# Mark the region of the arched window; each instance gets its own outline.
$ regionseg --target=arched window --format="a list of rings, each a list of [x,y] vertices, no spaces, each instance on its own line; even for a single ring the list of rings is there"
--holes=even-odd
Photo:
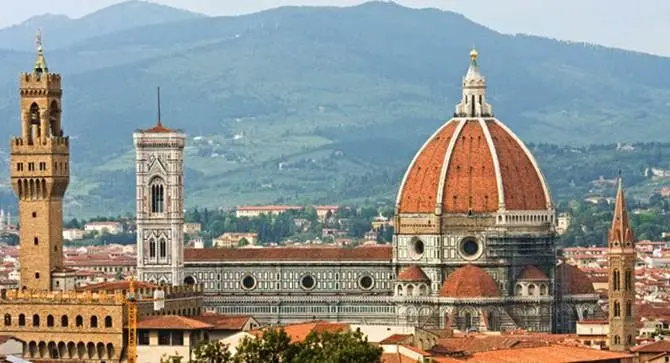
[[[628,345],[633,345],[633,339],[631,335],[628,335],[626,340]]]
[[[4,315],[4,326],[11,326],[11,319],[12,321],[11,315],[7,313],[7,314]]]
[[[625,279],[624,283],[625,287],[625,291],[631,291],[632,289],[632,274],[631,270],[626,270],[625,273]]]
[[[77,315],[75,321],[76,327],[83,327],[83,317],[81,315]]]
[[[40,137],[41,129],[40,131],[41,125],[41,120],[40,109],[37,103],[33,103],[30,107],[30,117],[29,134],[31,138],[36,138]],[[34,135],[33,130],[37,130]]]
[[[50,125],[50,129],[51,135],[56,136],[62,136],[60,132],[59,126],[58,122],[60,118],[60,110],[57,102],[55,100],[51,103],[49,111]]]
[[[523,290],[522,286],[521,284],[517,284],[516,287],[516,295],[518,296],[522,296]]]
[[[52,315],[48,315],[47,318],[47,326],[49,327],[53,327],[54,325],[54,317]]]
[[[620,273],[618,269],[615,269],[613,272],[613,291],[619,291],[620,289]]]
[[[163,213],[164,209],[164,184],[161,178],[155,177],[157,178],[153,178],[150,184],[151,190],[151,209],[152,213]]]
[[[161,237],[159,245],[160,249],[160,258],[166,258],[167,254],[167,244],[165,239]]]
[[[534,284],[529,284],[528,287],[528,296],[535,296],[535,288],[536,288]]]
[[[63,327],[67,327],[69,322],[68,321],[68,317],[66,315],[62,315],[61,320],[61,326]]]
[[[540,296],[546,296],[548,293],[548,289],[546,284],[540,284]]]
[[[98,324],[97,316],[91,316],[90,321],[90,327],[93,328],[97,328]]]
[[[627,301],[626,303],[625,310],[625,317],[631,317],[632,315],[632,305],[631,301]]]
[[[112,328],[113,324],[111,316],[106,316],[105,319],[105,327],[108,328]]]
[[[150,258],[155,258],[156,256],[156,243],[155,239],[151,238],[149,244],[149,252]]]
[[[614,344],[619,344],[621,343],[620,338],[618,335],[615,335],[614,338]]]
[[[24,314],[20,314],[19,317],[18,325],[21,326],[25,326],[26,323],[25,319],[25,315]]]
[[[40,319],[39,315],[35,314],[34,314],[32,318],[32,325],[35,327],[39,327],[40,325]]]
[[[614,317],[620,317],[620,303],[617,301],[615,301],[614,304]]]

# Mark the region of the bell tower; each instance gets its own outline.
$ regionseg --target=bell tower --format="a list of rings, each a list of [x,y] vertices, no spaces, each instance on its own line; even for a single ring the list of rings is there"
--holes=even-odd
[[[609,286],[609,345],[611,351],[627,351],[635,344],[636,330],[634,314],[635,294],[635,269],[636,253],[633,238],[633,234],[629,226],[621,176],[619,181],[612,224],[608,238]]]
[[[163,126],[160,116],[160,91],[158,97],[158,118],[154,127],[143,130],[137,130],[133,135],[136,152],[136,178],[137,272],[140,280],[177,285],[183,284],[183,218],[183,156],[186,136],[183,132]]]
[[[49,72],[42,47],[41,33],[37,33],[37,59],[32,71],[20,74],[21,137],[12,137],[10,144],[10,170],[12,185],[19,202],[20,234],[20,283],[22,289],[37,290],[60,290],[73,288],[73,281],[70,271],[64,269],[62,249],[63,244],[62,233],[62,201],[69,182],[69,139],[64,136],[61,124],[61,78],[59,74]]]

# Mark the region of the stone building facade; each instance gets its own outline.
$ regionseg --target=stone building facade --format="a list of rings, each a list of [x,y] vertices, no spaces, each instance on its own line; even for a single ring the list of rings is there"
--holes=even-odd
[[[69,140],[64,134],[61,124],[61,76],[54,73],[49,73],[38,37],[38,56],[33,72],[20,74],[20,84],[22,136],[10,139],[11,160],[10,169],[13,186],[19,200],[21,281],[19,289],[0,289],[0,335],[14,336],[23,341],[23,357],[31,361],[121,362],[127,360],[128,281],[91,286],[75,291],[75,271],[63,266],[62,201],[69,179]],[[197,315],[201,313],[201,290],[199,285],[187,287],[160,286],[146,283],[141,285],[137,295],[138,318],[161,314]]]
[[[622,181],[620,176],[611,228],[608,237],[609,284],[608,293],[609,334],[608,336],[610,349],[614,351],[627,351],[636,343],[637,329],[634,309],[635,303],[635,265],[637,257],[637,253],[635,249],[634,236],[629,223]]]
[[[487,330],[523,328],[538,331],[575,331],[575,321],[602,314],[597,305],[598,297],[586,276],[577,269],[557,262],[555,247],[555,213],[547,184],[532,154],[519,138],[496,117],[486,99],[486,81],[480,71],[477,52],[473,50],[469,68],[463,80],[463,93],[453,117],[432,135],[411,161],[398,193],[394,220],[395,232],[392,246],[347,249],[321,248],[269,248],[254,250],[185,250],[185,283],[203,283],[206,294],[205,305],[220,312],[252,314],[261,321],[274,323],[313,319],[324,319],[356,322],[406,324],[429,327]]]
[[[137,219],[137,265],[138,275],[141,280],[178,285],[183,282],[183,252],[184,238],[183,225],[184,221],[183,206],[183,154],[185,143],[185,136],[181,131],[168,129],[161,124],[160,113],[157,124],[149,129],[136,131],[133,136],[136,151],[137,189],[136,207]]]

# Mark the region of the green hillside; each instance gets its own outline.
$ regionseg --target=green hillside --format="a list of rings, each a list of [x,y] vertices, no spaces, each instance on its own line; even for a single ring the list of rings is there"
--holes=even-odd
[[[629,141],[660,141],[666,139],[665,117],[670,97],[670,59],[589,45],[565,43],[543,38],[499,34],[452,12],[407,9],[395,4],[374,2],[351,8],[287,7],[246,16],[203,18],[136,27],[86,39],[64,47],[46,47],[50,68],[64,74],[64,131],[72,137],[73,180],[69,193],[68,214],[119,213],[133,210],[133,162],[130,137],[134,129],[150,126],[155,120],[154,89],[159,84],[163,90],[163,120],[168,126],[182,129],[190,136],[187,154],[187,204],[215,207],[264,202],[318,202],[363,201],[367,198],[393,199],[401,173],[422,142],[451,115],[460,95],[460,81],[467,67],[469,48],[475,43],[480,53],[480,63],[489,85],[489,98],[497,115],[526,141],[575,145]],[[0,51],[0,118],[8,127],[0,128],[0,141],[18,132],[16,81],[18,72],[29,70],[35,56],[28,52]]]

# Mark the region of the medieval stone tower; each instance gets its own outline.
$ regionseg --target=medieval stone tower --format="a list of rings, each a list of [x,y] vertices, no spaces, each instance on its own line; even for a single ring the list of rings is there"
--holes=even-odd
[[[636,258],[636,253],[633,238],[633,234],[629,226],[623,188],[621,178],[619,178],[619,182],[612,225],[608,235],[609,285],[609,341],[610,349],[614,351],[626,351],[635,344],[636,330],[634,315],[635,291],[635,274],[634,270]]]
[[[160,100],[157,124],[149,129],[136,131],[133,136],[136,150],[137,196],[136,202],[137,216],[137,259],[138,276],[140,280],[179,285],[183,283],[183,154],[185,143],[185,135],[181,131],[169,129],[163,126],[160,119]]]
[[[10,171],[13,188],[19,200],[20,234],[20,262],[21,288],[32,290],[61,290],[74,288],[74,277],[72,271],[63,268],[62,245],[63,198],[69,182],[69,139],[64,136],[61,124],[61,78],[59,74],[49,73],[43,53],[40,34],[37,38],[38,51],[36,63],[32,72],[20,74],[21,137],[12,137],[10,144],[11,156]]]

